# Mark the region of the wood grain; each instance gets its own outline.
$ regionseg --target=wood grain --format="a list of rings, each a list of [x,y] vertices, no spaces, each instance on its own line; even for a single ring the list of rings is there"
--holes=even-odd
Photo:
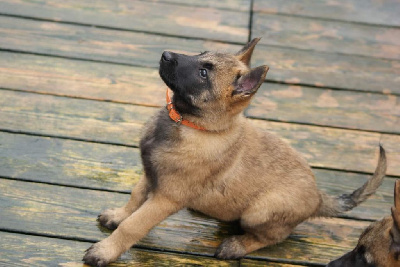
[[[42,266],[44,267],[51,266],[78,267],[83,265],[81,260],[83,253],[93,243],[34,236],[17,234],[13,233],[0,232],[0,237],[2,241],[0,244],[0,251],[2,255],[0,262],[1,266]],[[130,250],[121,256],[119,260],[109,266],[119,267],[130,266],[146,267],[159,266],[210,266],[214,265],[223,266],[238,266],[238,261],[221,261],[208,257],[196,256],[185,254],[181,254],[153,251],[135,248]],[[286,267],[284,264],[280,266]]]
[[[270,68],[267,78],[268,80],[293,84],[303,84],[312,85],[318,87],[331,87],[339,89],[352,89],[352,90],[400,94],[400,66],[399,61],[394,60],[348,55],[335,54],[315,51],[305,51],[288,48],[274,47],[259,45],[253,54],[253,65],[255,66],[267,64]]]
[[[110,1],[102,0],[93,2],[74,0],[60,2],[52,0],[41,1],[13,0],[0,1],[0,9],[3,14],[9,14],[58,21],[70,22],[129,30],[140,31],[199,38],[214,39],[223,41],[242,42],[247,42],[248,34],[249,13],[211,8],[207,8],[193,7],[185,5],[173,5],[161,2],[157,3],[145,1],[138,1],[122,0]]]
[[[99,228],[95,220],[97,213],[104,208],[118,206],[127,200],[128,196],[116,193],[104,192],[17,181],[3,180],[0,184],[0,214],[2,218],[0,228],[16,231],[24,231],[29,224],[29,232],[73,238],[97,240],[104,238],[109,232]],[[281,244],[260,250],[248,256],[252,257],[278,259],[288,259],[298,261],[307,261],[311,263],[325,263],[349,250],[356,244],[359,234],[369,224],[368,222],[339,219],[315,219],[299,225],[287,240]],[[176,252],[199,253],[212,256],[216,248],[223,238],[238,232],[229,225],[186,210],[182,210],[165,220],[152,230],[138,245],[144,248],[148,247]]]
[[[0,52],[0,86],[6,88],[58,95],[152,106],[163,106],[165,102],[165,85],[159,77],[158,71],[148,68],[132,67],[101,63],[80,61],[39,56]],[[250,117],[282,121],[330,126],[353,129],[400,133],[400,108],[398,96],[363,93],[337,90],[324,90],[302,86],[285,85],[270,83],[264,83],[245,114]],[[14,102],[18,105],[18,101],[3,104],[8,105]]]
[[[171,3],[179,5],[189,5],[195,7],[210,7],[222,9],[237,10],[243,11],[250,12],[250,0],[221,0],[217,1],[213,0],[200,0],[202,1],[194,0],[151,0],[149,1],[156,2],[160,2]]]
[[[0,167],[2,176],[33,181],[37,182],[58,184],[71,186],[105,190],[116,190],[129,193],[143,173],[138,149],[125,147],[50,138],[21,135],[5,133],[0,133]],[[358,174],[335,171],[313,169],[319,188],[331,195],[336,196],[346,193],[350,193],[364,183],[369,176]],[[388,214],[393,203],[393,193],[394,179],[386,178],[376,194],[360,206],[344,215],[361,219],[379,219]]]
[[[279,13],[288,15],[303,16],[317,18],[339,20],[362,23],[373,24],[377,24],[391,26],[400,26],[400,17],[397,15],[400,14],[400,3],[396,0],[384,0],[380,1],[368,0],[338,0],[334,1],[326,0],[289,0],[285,1],[275,0],[254,0],[254,11],[274,14]]]
[[[172,50],[183,53],[199,53],[206,50],[239,50],[241,46],[215,42],[161,36],[157,35],[99,28],[39,21],[0,16],[0,48],[50,55],[85,59],[151,67],[158,67],[162,52],[165,50]],[[3,2],[0,2],[0,11],[1,7]]]
[[[54,22],[30,21],[15,18],[0,17],[0,48],[48,55],[68,57],[152,67],[157,67],[162,51],[171,50],[183,53],[198,53],[205,50],[233,52],[239,50],[240,46],[207,41],[184,39],[119,31],[53,23]],[[311,51],[296,50],[282,47],[276,47],[260,45],[256,49],[253,57],[254,65],[270,65],[270,70],[266,79],[273,81],[295,84],[306,84],[321,87],[331,87],[364,91],[369,91],[400,94],[400,65],[398,60],[380,59],[376,58]]]
[[[357,92],[314,88],[294,85],[285,85],[269,83],[264,83],[260,88],[249,107],[245,112],[246,116],[263,119],[270,119],[282,121],[329,126],[352,129],[357,129],[400,134],[400,103],[397,95],[385,95]]]
[[[302,49],[344,54],[393,59],[400,59],[400,28],[395,28],[379,27],[360,24],[333,21],[319,20],[309,18],[260,13],[256,12],[253,16],[252,36],[262,36],[261,44],[282,46]]]
[[[140,138],[140,132],[143,125],[158,109],[147,107],[58,97],[19,92],[4,91],[0,91],[2,106],[0,120],[0,129],[16,132],[20,131],[42,135],[59,136],[69,138],[75,138],[93,141],[137,146]],[[351,130],[337,129],[259,120],[252,120],[255,126],[262,130],[273,132],[281,137],[296,149],[301,152],[311,165],[316,167],[331,168],[351,171],[374,172],[378,155],[378,146],[380,142],[386,149],[390,162],[387,174],[400,176],[400,147],[395,143],[400,141],[400,135],[389,135],[382,136],[382,134]]]
[[[220,1],[168,0],[135,1],[127,0],[106,1],[0,0],[0,149],[0,266],[82,266],[81,258],[91,243],[108,236],[111,232],[99,226],[95,219],[102,209],[123,205],[128,199],[128,193],[143,173],[138,146],[142,125],[164,102],[165,86],[158,77],[157,66],[163,50],[194,54],[204,50],[235,52],[246,42],[249,34],[264,37],[253,57],[255,65],[267,64],[271,68],[265,83],[246,113],[257,127],[278,134],[302,154],[313,166],[319,188],[331,195],[349,193],[363,184],[369,176],[346,171],[371,173],[375,169],[379,142],[387,149],[389,174],[400,177],[400,113],[398,96],[400,92],[400,30],[400,3],[396,0],[322,0],[276,1],[224,0]],[[365,220],[375,220],[388,215],[393,202],[393,178],[386,178],[376,194],[363,204],[339,218],[310,220],[299,225],[285,242],[253,253],[239,261],[219,261],[212,257],[216,248],[225,237],[238,233],[238,227],[185,209],[163,221],[113,266],[257,266],[292,267],[302,265],[323,265],[353,248],[360,233],[370,224]],[[249,9],[254,2],[254,13]]]

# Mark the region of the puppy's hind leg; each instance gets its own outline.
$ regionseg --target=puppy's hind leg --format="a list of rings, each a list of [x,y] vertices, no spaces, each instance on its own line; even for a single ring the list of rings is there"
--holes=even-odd
[[[250,227],[243,227],[245,232],[243,235],[238,235],[229,237],[224,240],[218,248],[214,256],[221,259],[238,259],[243,257],[247,254],[264,247],[275,244],[281,242],[287,238],[291,232],[294,227],[287,225],[280,225],[272,222]]]
[[[104,211],[98,216],[98,220],[101,225],[111,230],[116,229],[120,223],[128,217],[144,203],[147,198],[148,191],[147,188],[147,180],[145,176],[143,176],[132,190],[130,199],[123,207],[117,208],[108,209]]]
[[[300,205],[295,206],[286,204],[288,198],[279,192],[275,194],[270,193],[266,196],[260,197],[258,202],[254,202],[248,209],[244,211],[240,219],[241,227],[245,233],[244,235],[233,236],[224,240],[217,250],[215,256],[224,259],[236,259],[261,248],[279,243],[286,239],[295,227],[301,222],[310,217],[318,205],[318,201],[307,206],[305,202],[298,201]],[[314,196],[318,197],[317,192]]]

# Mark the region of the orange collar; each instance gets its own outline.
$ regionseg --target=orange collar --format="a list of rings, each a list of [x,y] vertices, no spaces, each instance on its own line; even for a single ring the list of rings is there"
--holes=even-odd
[[[181,124],[190,127],[194,129],[201,130],[206,130],[206,129],[195,124],[194,123],[184,119],[182,117],[176,110],[174,104],[173,104],[170,96],[169,95],[169,88],[167,88],[166,97],[167,104],[166,107],[169,112],[169,117],[174,121],[179,124]]]

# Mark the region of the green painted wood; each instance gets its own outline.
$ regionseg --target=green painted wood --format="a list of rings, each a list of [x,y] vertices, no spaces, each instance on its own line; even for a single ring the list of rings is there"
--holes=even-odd
[[[0,252],[2,256],[0,260],[1,266],[41,266],[45,267],[50,266],[76,267],[84,265],[81,260],[83,252],[93,243],[34,236],[12,233],[0,232],[0,237],[2,241],[0,244]],[[128,251],[116,262],[109,265],[114,267],[133,266],[143,267],[162,266],[210,266],[214,265],[223,266],[238,266],[238,262],[234,261],[220,261],[209,257],[195,256],[184,254],[169,253],[139,249],[135,248]]]
[[[282,46],[310,50],[322,51],[331,53],[335,52],[353,55],[358,55],[372,57],[395,59],[400,59],[400,28],[395,28],[379,27],[360,24],[333,21],[319,20],[309,18],[277,15],[273,14],[267,14],[256,12],[253,16],[253,24],[252,34],[254,37],[262,35],[261,44]]]
[[[378,24],[392,26],[400,26],[400,3],[396,0],[384,0],[380,1],[370,0],[337,0],[333,1],[327,0],[289,0],[285,1],[275,0],[254,0],[254,11],[274,14],[279,13],[288,15],[305,16],[316,18],[339,20],[372,24]]]
[[[187,36],[199,38],[215,39],[223,41],[246,42],[247,40],[249,17],[249,12],[241,12],[217,9],[218,8],[205,8],[186,6],[173,5],[165,3],[157,3],[145,1],[134,1],[124,0],[108,1],[104,0],[93,2],[74,0],[61,2],[52,0],[43,1],[13,0],[6,0],[0,2],[0,8],[3,14],[8,14],[60,21],[79,23],[130,30],[151,32],[172,35]]]
[[[373,58],[350,55],[335,54],[315,51],[306,51],[289,48],[274,47],[260,45],[253,54],[253,66],[264,65],[270,66],[270,70],[268,73],[267,80],[282,82],[293,84],[303,84],[312,85],[318,87],[331,87],[341,89],[350,89],[362,91],[369,91],[400,94],[400,66],[399,61],[395,60]]]
[[[171,3],[179,5],[188,5],[196,7],[210,7],[223,9],[236,10],[244,11],[249,12],[250,10],[250,0],[221,0],[217,1],[211,0],[200,0],[202,1],[194,0],[152,0],[150,1],[156,2],[160,2]]]
[[[3,133],[0,133],[0,167],[2,176],[45,183],[52,183],[78,187],[86,187],[95,189],[114,190],[130,192],[143,173],[138,149],[125,147],[68,140]],[[325,170],[314,169],[316,180],[320,189],[331,195],[335,196],[351,192],[362,185],[369,176],[365,175]],[[386,178],[377,193],[359,207],[344,215],[361,219],[378,219],[386,215],[393,202],[393,193],[394,179]]]
[[[157,68],[162,51],[169,50],[186,53],[198,53],[205,50],[236,52],[241,46],[205,41],[166,37],[127,32],[53,23],[54,22],[30,21],[7,17],[0,17],[0,48],[52,55],[103,61],[153,67]],[[400,94],[400,66],[397,60],[382,59],[311,51],[294,50],[289,48],[266,46],[260,45],[255,51],[253,58],[255,65],[267,64],[271,67],[267,79],[280,82],[309,84],[321,87],[333,87],[365,91],[371,91]]]
[[[0,16],[0,48],[50,55],[112,62],[133,65],[137,65],[158,68],[161,55],[164,50],[172,50],[183,53],[199,53],[206,50],[235,51],[239,50],[242,46],[209,41],[195,40],[124,31],[82,26],[62,24],[54,22],[47,22]],[[104,19],[105,24],[110,20]]]
[[[387,174],[394,175],[398,175],[398,166],[396,166],[400,159],[400,149],[398,145],[400,142],[400,136],[396,135],[382,135],[378,133],[372,133],[357,131],[298,125],[294,124],[286,123],[267,122],[258,120],[253,120],[254,124],[261,129],[275,133],[285,140],[301,153],[312,166],[316,167],[331,168],[350,171],[354,171],[363,169],[367,172],[367,168],[362,168],[361,165],[368,166],[369,172],[375,169],[378,156],[377,144],[381,144],[386,148],[389,163]]]
[[[121,205],[129,196],[116,193],[104,192],[9,180],[2,180],[0,184],[0,214],[2,218],[0,222],[0,227],[15,231],[23,231],[28,230],[37,234],[45,234],[65,237],[98,240],[108,236],[109,232],[99,228],[95,220],[97,214],[101,209]],[[337,219],[316,219],[300,224],[288,239],[281,244],[252,253],[248,256],[267,257],[273,259],[288,259],[296,261],[305,261],[313,263],[325,263],[351,249],[356,243],[359,235],[369,222]],[[236,232],[232,226],[186,210],[182,210],[162,222],[149,233],[139,244],[143,248],[167,249],[168,251],[181,252],[200,253],[211,256],[223,238]]]
[[[5,133],[0,133],[0,167],[2,176],[24,179],[41,182],[46,182],[83,187],[130,192],[134,186],[143,174],[139,150],[134,148],[68,140],[44,137],[39,137]]]
[[[5,88],[30,91],[39,93],[74,97],[137,104],[151,106],[160,106],[164,104],[166,86],[159,77],[158,70],[154,69],[111,64],[90,62],[49,57],[14,53],[0,52],[0,87]]]
[[[146,68],[122,66],[117,65],[20,54],[0,52],[0,87],[21,90],[50,94],[136,104],[151,106],[163,106],[165,102],[165,85],[159,77],[157,70]],[[346,128],[394,133],[400,133],[400,107],[397,96],[391,95],[370,94],[336,90],[331,91],[299,86],[284,85],[271,83],[266,83],[262,85],[245,115],[257,118],[331,126]],[[4,101],[3,107],[14,102],[18,105],[16,101]]]
[[[45,135],[82,139],[100,142],[138,146],[141,130],[144,124],[157,110],[156,108],[78,99],[74,99],[20,92],[2,91],[2,107],[0,111],[0,129]],[[253,120],[254,125],[260,129],[276,133],[289,143],[302,154],[312,166],[352,171],[373,172],[376,165],[378,154],[378,144],[382,143],[386,150],[391,163],[388,168],[388,174],[400,176],[400,147],[395,143],[400,141],[400,135],[387,135],[383,138],[381,134],[360,131],[328,128],[287,123],[258,120]]]
[[[141,134],[141,130],[145,122],[149,120],[160,108],[147,107],[104,102],[61,97],[20,92],[5,91],[1,89],[0,94],[1,98],[0,105],[4,104],[1,108],[0,128],[8,130],[19,131],[24,131],[44,135],[48,134],[52,135],[68,137],[88,139],[94,141],[109,142],[119,144],[138,146]],[[9,101],[14,102],[6,104]]]
[[[350,91],[333,90],[314,88],[292,85],[293,86],[269,83],[264,83],[259,90],[245,114],[250,117],[300,123],[312,124],[352,129],[358,129],[385,132],[394,133],[400,133],[400,103],[397,95],[384,95]]]
[[[138,146],[142,127],[145,122],[155,113],[157,109],[143,106],[136,106],[79,99],[73,99],[19,92],[12,92],[1,90],[3,102],[0,119],[0,129],[44,135],[83,139],[101,142]],[[381,143],[386,149],[390,162],[387,174],[400,176],[400,147],[395,143],[400,143],[400,135],[384,135],[377,133],[340,129],[328,128],[287,123],[258,120],[252,119],[254,125],[263,130],[274,132],[288,142],[304,156],[312,166],[318,167],[340,169],[350,171],[373,172],[376,165],[378,154],[378,144]]]

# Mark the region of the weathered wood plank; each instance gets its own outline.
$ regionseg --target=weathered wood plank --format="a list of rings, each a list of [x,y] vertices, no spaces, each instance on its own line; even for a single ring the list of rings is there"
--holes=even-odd
[[[153,106],[163,106],[164,102],[166,86],[159,77],[158,70],[149,68],[131,67],[113,64],[99,63],[32,55],[18,54],[14,53],[0,52],[0,87],[49,94],[119,102]]]
[[[157,70],[148,68],[132,67],[101,63],[88,62],[39,56],[0,52],[0,87],[44,93],[93,99],[106,100],[151,106],[163,106],[165,102],[165,85],[159,77]],[[393,95],[368,94],[337,90],[330,91],[300,86],[285,85],[270,83],[264,83],[260,89],[245,115],[258,118],[323,125],[354,129],[400,133],[400,108],[398,97]],[[8,101],[3,105],[9,105],[14,102],[18,105],[18,101]]]
[[[113,143],[138,146],[140,138],[142,126],[160,108],[147,107],[78,99],[74,99],[61,97],[29,93],[0,90],[0,105],[3,105],[0,109],[0,128],[7,130],[19,131],[23,131],[45,135],[54,135],[67,137],[88,139],[94,141],[109,142]],[[6,103],[9,101],[13,101],[13,103]]]
[[[38,137],[4,133],[0,133],[0,167],[2,176],[18,178],[42,182],[58,183],[59,184],[93,188],[111,190],[116,190],[130,192],[133,187],[143,174],[139,151],[135,148],[126,147],[75,141],[43,137]]]
[[[374,169],[376,165],[378,155],[377,146],[380,142],[385,148],[389,159],[388,170],[387,174],[394,175],[398,175],[398,166],[400,151],[399,145],[394,145],[400,143],[400,136],[396,135],[383,135],[375,133],[337,129],[331,129],[320,127],[305,126],[287,123],[264,122],[259,120],[253,120],[254,124],[261,129],[276,133],[282,138],[288,142],[304,156],[312,166],[316,167],[331,168],[351,171],[355,165],[360,172],[362,165],[369,166],[370,171]],[[375,153],[375,157],[370,156]]]
[[[0,90],[2,96],[0,114],[0,129],[44,135],[59,136],[111,143],[138,146],[142,126],[157,109],[149,107],[128,105],[78,99],[62,98],[54,96],[42,95],[20,92],[13,92]],[[353,171],[372,172],[375,168],[377,160],[378,146],[380,142],[384,145],[391,163],[388,168],[388,174],[395,175],[400,175],[400,147],[394,144],[400,141],[400,135],[386,135],[383,139],[381,134],[360,131],[328,128],[287,123],[256,120],[252,120],[256,127],[275,133],[280,136],[300,152],[309,161],[312,166]]]
[[[170,49],[180,52],[195,53],[206,50],[236,52],[240,46],[223,44],[215,42],[148,35],[137,33],[127,32],[53,23],[54,22],[28,21],[21,19],[5,17],[0,17],[0,48],[45,54],[111,62],[144,66],[157,67],[162,51]],[[269,80],[281,82],[309,84],[317,86],[335,87],[339,88],[400,94],[400,65],[397,60],[382,59],[356,56],[352,55],[342,55],[312,51],[304,51],[278,47],[270,47],[261,45],[255,51],[254,60],[257,65],[268,64],[271,69],[267,77]]]
[[[254,11],[274,14],[279,13],[290,15],[305,16],[317,18],[340,20],[352,22],[356,22],[394,26],[400,26],[400,2],[396,0],[385,0],[381,1],[369,0],[339,0],[335,1],[325,0],[290,0],[286,1],[274,0],[254,0]]]
[[[350,89],[362,91],[369,91],[400,94],[400,65],[398,60],[381,59],[348,55],[335,54],[322,52],[297,50],[290,48],[282,48],[265,46],[261,45],[256,48],[252,58],[254,66],[266,64],[270,66],[270,70],[268,73],[267,80],[296,84],[304,84],[313,85],[319,87],[332,87],[342,89]]]
[[[122,204],[129,196],[121,194],[55,186],[17,181],[3,180],[0,184],[0,214],[2,218],[0,222],[0,227],[16,231],[24,231],[28,228],[30,232],[76,238],[100,240],[110,233],[99,228],[95,220],[96,214],[103,208]],[[370,222],[337,219],[316,219],[303,223],[297,227],[289,239],[281,244],[252,253],[248,256],[266,257],[274,259],[288,259],[296,261],[305,261],[313,263],[325,263],[352,248],[356,244],[359,234]],[[215,249],[223,238],[236,232],[231,226],[186,210],[182,210],[164,221],[156,227],[138,244],[142,247],[149,247],[176,252],[184,252],[201,253],[207,255],[213,255]]]
[[[169,37],[143,33],[114,30],[74,25],[60,24],[61,23],[39,21],[0,16],[0,47],[6,49],[60,56],[78,58],[144,66],[151,67],[158,67],[162,52],[165,50],[173,50],[179,52],[199,53],[206,50],[230,50],[235,51],[239,50],[242,46],[209,41],[195,40],[181,38]],[[103,21],[107,22],[107,18]]]
[[[216,8],[207,8],[173,5],[165,3],[155,3],[144,1],[133,1],[125,0],[107,1],[105,0],[93,2],[74,0],[60,2],[52,0],[43,1],[11,0],[0,1],[0,9],[3,14],[10,14],[57,21],[61,21],[117,28],[127,30],[143,31],[171,35],[175,35],[201,38],[214,39],[223,41],[246,42],[248,37],[249,12],[242,12],[218,9]]]
[[[199,7],[210,7],[223,9],[236,10],[244,11],[249,12],[250,10],[250,0],[221,0],[217,1],[213,0],[204,0],[200,1],[196,0],[149,0],[155,2],[160,2],[171,3],[181,5],[187,5]]]
[[[130,192],[143,173],[138,149],[116,146],[50,138],[0,133],[0,167],[2,176],[24,179],[39,182],[50,183],[107,190],[116,190]],[[333,196],[351,192],[362,185],[368,179],[368,175],[313,169],[319,188]],[[393,202],[393,191],[394,179],[386,178],[377,193],[359,207],[344,215],[363,219],[378,219],[384,216],[390,208]]]
[[[292,85],[293,86],[269,83],[264,83],[259,90],[245,114],[250,117],[319,125],[330,126],[352,129],[368,130],[393,133],[400,133],[400,103],[397,95],[381,95],[361,92],[321,89]]]
[[[0,232],[0,237],[2,241],[0,244],[0,252],[2,256],[0,262],[1,266],[54,266],[77,267],[83,265],[81,260],[83,253],[93,243],[51,238],[18,234],[12,233]],[[150,267],[155,266],[209,266],[213,265],[224,266],[238,266],[238,261],[221,261],[209,257],[195,256],[184,254],[169,253],[139,249],[135,248],[122,255],[121,259],[108,266],[117,266],[121,267],[126,266]],[[286,267],[284,264],[280,266]]]
[[[343,53],[345,54],[394,59],[400,59],[400,28],[393,28],[379,27],[342,22],[319,20],[307,18],[258,13],[253,14],[253,23],[252,36],[263,36],[260,43],[268,45],[276,45],[318,51]]]

